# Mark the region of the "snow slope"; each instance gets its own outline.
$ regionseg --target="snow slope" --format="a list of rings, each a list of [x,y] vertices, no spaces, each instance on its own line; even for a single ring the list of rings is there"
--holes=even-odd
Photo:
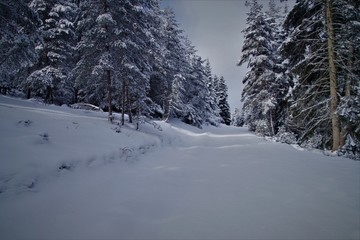
[[[141,125],[141,131],[136,131],[129,125],[121,129],[107,122],[106,113],[94,112],[44,105],[34,102],[0,96],[0,239],[360,239],[360,162],[298,150],[291,146],[268,141],[248,133],[246,129],[223,126],[219,128],[207,127],[201,130],[176,122],[169,123],[157,122],[156,128],[149,124]]]

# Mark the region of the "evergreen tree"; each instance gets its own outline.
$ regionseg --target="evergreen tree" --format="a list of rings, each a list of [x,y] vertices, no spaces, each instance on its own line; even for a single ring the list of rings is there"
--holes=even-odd
[[[349,133],[346,129],[346,117],[341,120],[339,114],[345,105],[339,104],[339,95],[341,101],[348,98],[343,96],[351,92],[351,79],[356,79],[356,69],[352,65],[356,53],[352,51],[354,44],[346,41],[351,33],[353,41],[358,41],[359,31],[348,30],[356,26],[351,19],[358,19],[358,11],[355,2],[351,1],[317,1],[308,0],[304,1],[298,1],[294,8],[289,14],[284,25],[289,32],[289,37],[284,45],[284,49],[294,73],[299,77],[292,95],[292,100],[288,125],[291,130],[298,134],[300,143],[321,148],[327,147],[337,151],[345,142],[346,137]]]
[[[256,0],[246,1],[246,6],[250,7],[247,20],[247,26],[243,31],[245,38],[244,44],[242,50],[242,57],[238,64],[241,65],[247,62],[247,65],[250,70],[243,79],[243,83],[246,84],[242,93],[243,109],[245,116],[245,122],[249,127],[251,131],[255,131],[264,135],[274,135],[275,131],[275,110],[277,106],[277,94],[278,84],[276,81],[276,74],[274,70],[276,66],[274,55],[276,52],[276,42],[273,37],[271,18],[268,18],[262,10],[263,6]]]
[[[341,0],[333,2],[334,31],[335,33],[336,43],[335,48],[338,78],[338,87],[340,95],[338,110],[341,125],[340,142],[340,146],[342,146],[342,152],[351,156],[360,156],[360,143],[360,86],[360,81],[358,80],[360,76],[360,69],[359,65],[360,61],[360,49],[357,47],[360,43],[360,3],[357,1],[350,1]]]
[[[216,86],[212,75],[212,71],[209,59],[205,59],[205,83],[207,88],[209,92],[208,100],[206,101],[210,104],[210,109],[209,113],[214,115],[215,118],[210,122],[213,125],[217,125],[221,122],[224,122],[221,118],[220,109],[217,98]],[[225,87],[227,87],[226,84]],[[226,101],[227,103],[227,98]]]
[[[22,0],[12,1],[14,0],[0,0],[0,79],[0,92],[6,93],[8,89],[16,88],[18,89],[21,82],[18,80],[21,80],[28,67],[33,65],[37,60],[38,56],[35,50],[36,42],[38,42],[41,37],[38,31],[39,19],[37,15],[28,5],[28,1]]]
[[[235,108],[235,110],[232,116],[232,125],[238,127],[242,127],[244,124],[244,115],[243,110],[242,112],[239,108]]]
[[[217,112],[213,112],[215,107],[211,106],[211,97],[210,92],[206,84],[207,80],[206,70],[203,64],[205,62],[199,56],[193,55],[191,61],[192,64],[190,73],[186,88],[187,99],[187,103],[184,110],[184,122],[194,125],[198,127],[205,123],[209,123],[213,125],[217,125],[219,121],[219,117]]]
[[[161,43],[162,49],[162,54],[158,59],[157,64],[155,67],[156,75],[151,78],[150,96],[153,101],[161,107],[160,113],[165,120],[172,118],[182,118],[182,112],[181,107],[184,103],[185,99],[185,92],[184,88],[186,79],[185,78],[186,74],[190,71],[190,65],[186,58],[186,50],[184,44],[183,30],[180,29],[176,20],[174,13],[171,9],[168,8],[163,10],[160,16],[161,18],[162,24],[160,24],[162,33],[157,41],[157,42]]]
[[[283,52],[288,59],[293,73],[299,77],[295,80],[295,85],[290,104],[290,110],[287,127],[298,135],[300,143],[310,142],[314,142],[314,147],[322,147],[325,143],[322,141],[315,143],[320,135],[324,137],[328,141],[331,135],[329,124],[330,124],[328,103],[329,97],[329,85],[323,84],[327,78],[327,74],[326,69],[328,69],[326,43],[325,38],[319,38],[319,36],[326,36],[324,13],[322,3],[313,1],[302,1],[297,3],[288,15],[284,25],[289,35],[286,42],[283,45]]]
[[[220,115],[222,119],[221,122],[227,125],[230,125],[231,123],[231,117],[230,108],[228,102],[228,92],[227,94],[228,89],[224,79],[222,75],[218,80],[217,85],[217,89],[216,93],[217,97],[217,103],[220,110]]]
[[[77,7],[71,0],[55,0],[49,1],[37,0],[33,0],[30,5],[32,9],[38,13],[42,22],[40,27],[43,37],[43,41],[38,44],[37,49],[40,57],[38,63],[31,69],[31,73],[23,84],[23,88],[28,91],[28,98],[33,93],[37,96],[44,98],[48,102],[69,103],[73,97],[73,93],[72,89],[73,85],[70,81],[69,74],[74,65],[73,54],[74,56],[75,37],[74,24],[77,14]]]
[[[109,119],[112,120],[112,106],[114,105],[122,109],[122,123],[124,123],[124,113],[127,111],[132,122],[132,111],[148,113],[147,92],[150,86],[150,82],[151,64],[149,63],[150,55],[150,46],[154,41],[153,35],[149,28],[151,25],[150,19],[154,16],[154,8],[159,3],[156,1],[129,1],[125,0],[119,1],[108,0],[100,1],[81,1],[82,16],[78,26],[82,34],[81,40],[78,45],[81,55],[81,59],[78,64],[76,70],[77,82],[83,100],[98,103],[100,106],[109,108]],[[93,73],[89,79],[88,72]]]
[[[286,59],[281,53],[281,47],[285,40],[286,36],[286,32],[283,26],[284,19],[284,14],[287,14],[287,10],[285,7],[284,13],[281,13],[281,7],[276,6],[275,0],[269,0],[269,8],[266,13],[271,29],[273,45],[273,50],[272,59],[274,63],[273,70],[275,74],[275,81],[271,84],[271,88],[270,90],[275,98],[275,105],[273,111],[273,133],[277,133],[279,128],[285,125],[287,113],[288,98],[293,86],[293,76],[289,68],[288,63]]]

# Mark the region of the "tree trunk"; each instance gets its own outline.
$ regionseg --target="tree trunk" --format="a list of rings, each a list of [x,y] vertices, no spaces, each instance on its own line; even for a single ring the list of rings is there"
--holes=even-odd
[[[332,0],[326,0],[326,14],[327,36],[328,59],[329,65],[329,69],[330,91],[330,110],[332,125],[332,150],[335,151],[339,149],[340,145],[340,128],[339,117],[337,113],[338,102],[337,89],[337,76],[335,64],[334,41],[333,17],[332,14]]]
[[[27,99],[30,99],[31,97],[31,90],[29,87],[27,90]]]
[[[79,91],[76,87],[74,90],[74,97],[73,102],[76,103],[78,102],[78,93]]]
[[[108,94],[108,109],[109,107],[108,112],[109,110],[108,115],[108,119],[111,123],[113,121],[112,110],[112,89],[111,74],[110,70],[106,70],[107,86],[108,90],[107,88]]]
[[[129,90],[128,85],[127,83],[125,89],[126,93],[125,91],[126,101],[126,106],[128,114],[129,119],[129,123],[133,123],[132,114],[131,103],[129,95]]]
[[[125,93],[126,93],[125,88],[125,81],[123,81],[122,88],[122,113],[121,120],[121,124],[124,125],[125,121],[125,102],[126,98]]]
[[[269,117],[270,121],[271,131],[272,136],[276,135],[275,134],[275,130],[274,127],[272,110],[270,108],[269,113]]]
[[[51,86],[47,86],[45,101],[48,103],[53,104],[53,92]]]

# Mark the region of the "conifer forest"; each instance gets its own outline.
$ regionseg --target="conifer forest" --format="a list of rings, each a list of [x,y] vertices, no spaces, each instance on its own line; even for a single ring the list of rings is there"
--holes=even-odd
[[[80,103],[94,104],[108,113],[109,122],[113,120],[113,112],[122,113],[121,123],[140,122],[146,119],[158,119],[165,120],[177,118],[186,123],[200,128],[206,124],[217,126],[222,124],[248,127],[251,132],[290,144],[298,144],[302,147],[333,151],[355,159],[360,156],[360,47],[360,0],[297,0],[293,7],[279,7],[279,1],[271,0],[266,1],[250,0],[244,1],[243,11],[247,11],[246,29],[238,29],[244,36],[240,61],[234,64],[247,66],[248,73],[238,79],[244,83],[244,91],[239,90],[239,98],[242,102],[242,109],[237,109],[231,116],[226,79],[213,73],[210,61],[199,56],[195,47],[179,25],[171,8],[163,9],[159,0],[0,0],[0,93],[29,99],[36,98],[50,104],[58,105]]]
[[[270,0],[266,11],[264,11],[263,1],[252,0],[245,3],[248,8],[247,28],[243,30],[245,38],[239,65],[246,64],[249,70],[243,80],[245,88],[242,93],[243,109],[234,115],[234,123],[239,126],[248,125],[250,130],[266,136],[274,136],[279,141],[299,144],[304,147],[326,149],[341,152],[346,155],[353,156],[359,155],[360,147],[360,51],[358,47],[360,43],[360,2],[355,0],[298,0],[292,9],[281,9],[277,7],[276,1]]]

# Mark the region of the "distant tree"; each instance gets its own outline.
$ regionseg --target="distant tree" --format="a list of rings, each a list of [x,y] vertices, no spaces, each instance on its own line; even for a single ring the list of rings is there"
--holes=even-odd
[[[209,123],[213,125],[217,125],[219,121],[218,120],[218,113],[213,111],[215,107],[211,106],[211,99],[210,92],[206,84],[207,80],[206,70],[203,64],[204,60],[199,56],[193,55],[191,61],[192,64],[186,89],[187,96],[188,102],[185,106],[184,117],[185,122],[199,127],[205,123]]]
[[[222,119],[221,122],[227,125],[230,125],[231,123],[231,115],[230,108],[228,102],[228,92],[227,94],[228,89],[223,76],[221,76],[217,81],[216,91],[217,99],[217,103],[220,110],[220,115]]]
[[[208,118],[212,119],[210,123],[213,125],[217,125],[221,122],[223,121],[221,117],[220,111],[221,111],[220,107],[218,103],[217,92],[217,84],[216,86],[213,78],[212,71],[209,59],[205,59],[205,83],[207,88],[209,92],[209,94],[207,102],[208,102],[210,106],[209,113],[214,116]],[[226,84],[225,87],[227,87]]]
[[[163,102],[164,113],[163,118],[167,120],[173,118],[178,118],[187,123],[199,127],[205,123],[216,125],[220,122],[219,111],[213,94],[211,88],[211,70],[210,63],[208,63],[196,55],[196,50],[188,38],[182,35],[183,31],[179,27],[171,10],[167,9],[164,12],[164,38],[159,40],[164,44],[164,59],[161,70],[162,70],[157,82],[151,90],[153,98],[156,99],[154,92],[159,91],[154,87],[157,85],[162,86],[163,92],[159,97],[158,103]]]
[[[238,127],[242,127],[244,124],[244,115],[243,111],[240,110],[242,109],[236,108],[235,109],[235,110],[233,114],[232,115],[232,125]]]

